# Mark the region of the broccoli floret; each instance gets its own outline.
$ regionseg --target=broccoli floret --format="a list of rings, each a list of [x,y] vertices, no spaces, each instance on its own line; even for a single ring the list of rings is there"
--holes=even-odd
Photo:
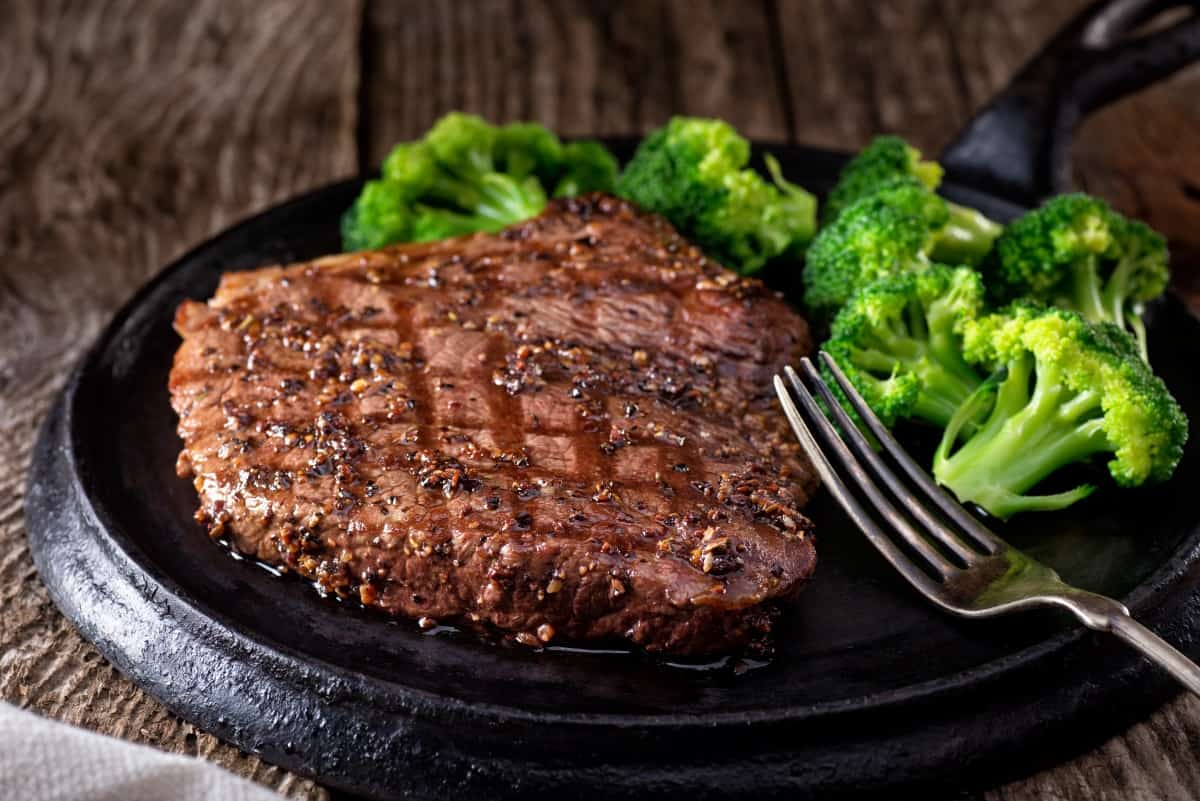
[[[831,326],[831,336],[824,348],[836,361],[884,423],[890,427],[897,419],[918,418],[944,429],[956,411],[978,388],[984,379],[962,357],[961,328],[981,310],[985,293],[978,273],[971,269],[934,265],[925,271],[885,277],[859,290],[840,311]]]
[[[497,129],[476,116],[453,112],[438,121],[422,140],[435,162],[433,179],[427,190],[435,204],[454,212],[475,218],[478,222],[477,230],[495,231],[507,225],[537,215],[545,205],[547,196],[534,171],[546,156],[547,140],[513,128]],[[515,173],[501,172],[506,167],[515,167]],[[498,164],[497,155],[502,155],[504,160]],[[504,148],[496,147],[503,141]]]
[[[993,254],[984,267],[990,293],[1000,302],[1027,296],[1077,312],[1090,322],[1108,322],[1133,331],[1144,359],[1147,350],[1145,330],[1140,317],[1142,304],[1162,294],[1169,280],[1168,253],[1165,239],[1141,222],[1125,218],[1100,199],[1075,192],[1050,199],[1043,206],[1013,221],[999,238]]]
[[[544,208],[550,189],[559,196],[597,190],[612,191],[616,172],[616,160],[597,142],[579,142],[564,146],[553,133],[537,123],[520,122],[496,127],[473,115],[453,112],[438,120],[422,140],[397,144],[384,161],[381,180],[368,182],[359,198],[342,219],[343,243],[346,249],[376,248],[393,242],[434,240],[478,231],[494,231],[538,214]]]
[[[804,271],[805,304],[816,317],[828,318],[849,299],[855,291],[881,277],[925,268],[930,263],[927,254],[930,238],[930,225],[920,217],[900,212],[881,196],[870,196],[854,203],[831,225],[822,228],[808,249]]]
[[[592,191],[614,192],[619,170],[615,157],[600,143],[593,141],[578,141],[566,144],[563,148],[561,176],[554,187],[553,192],[554,197],[568,197]]]
[[[432,185],[437,168],[433,152],[423,141],[397,144],[386,157],[382,166],[382,180],[388,184],[389,191],[395,196],[406,201],[411,201],[425,194]]]
[[[972,238],[961,229],[951,224],[951,212],[945,201],[913,179],[899,178],[879,187],[871,194],[853,203],[830,225],[822,229],[808,249],[804,276],[806,305],[818,317],[828,318],[858,289],[880,277],[925,269],[932,262],[971,263],[962,254],[978,247],[990,247],[990,238]]]
[[[897,136],[879,136],[846,165],[822,207],[822,225],[830,225],[847,208],[860,199],[867,197],[899,179],[917,182],[932,192],[938,188],[944,170],[935,161],[921,161],[921,153]],[[937,258],[950,263],[976,264],[984,257],[1003,228],[975,209],[943,200],[948,214],[937,248]]]
[[[922,161],[920,152],[900,137],[887,135],[877,137],[842,169],[837,183],[827,196],[822,208],[822,224],[827,225],[833,222],[842,211],[856,201],[871,194],[882,185],[898,178],[908,177],[918,181],[931,190],[937,190],[944,170],[935,161]]]
[[[1166,387],[1139,356],[1136,345],[1126,332],[1109,323],[1092,324],[1074,312],[1021,301],[1000,312],[969,321],[964,328],[965,359],[995,372],[949,421],[934,459],[933,473],[938,482],[949,488],[961,501],[975,503],[1001,519],[1023,511],[1061,509],[1089,495],[1095,488],[1087,483],[1064,492],[1042,495],[1028,494],[1031,489],[1061,468],[1108,454],[1107,468],[1118,485],[1127,487],[1166,480],[1178,465],[1187,436],[1187,420]],[[970,437],[959,443],[965,424],[975,420],[980,402],[991,406],[986,416]]]
[[[545,185],[551,185],[561,172],[563,159],[563,145],[557,136],[540,124],[528,122],[515,122],[499,127],[495,132],[494,161],[501,171],[518,179],[534,176]]]
[[[375,249],[392,242],[409,240],[414,221],[414,215],[410,204],[379,180],[373,180],[367,182],[352,206],[342,217],[341,226],[344,247],[348,250]]]
[[[769,182],[747,167],[751,147],[731,126],[719,120],[677,117],[645,138],[617,181],[617,193],[646,209],[663,215],[715,259],[743,273],[756,272],[772,259],[801,252],[815,232],[816,200],[811,194],[783,179],[774,160],[766,161],[774,181]]]

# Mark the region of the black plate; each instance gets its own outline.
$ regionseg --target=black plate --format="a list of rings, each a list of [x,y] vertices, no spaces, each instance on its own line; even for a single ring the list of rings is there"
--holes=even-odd
[[[181,299],[210,297],[221,272],[311,257],[338,249],[337,220],[361,185],[353,180],[322,189],[264,213],[209,241],[168,268],[130,302],[84,359],[43,429],[30,482],[26,513],[34,557],[57,605],[110,660],[178,714],[248,751],[331,784],[379,799],[407,792],[419,798],[602,797],[636,789],[667,797],[828,798],[843,791],[916,783],[981,782],[1029,770],[1094,742],[1164,699],[1172,685],[1124,648],[1053,613],[1031,613],[996,622],[964,622],[936,611],[900,580],[825,498],[810,510],[820,529],[818,574],[778,630],[778,655],[767,664],[670,665],[624,653],[530,652],[448,632],[426,633],[317,596],[311,586],[229,558],[192,520],[196,495],[172,470],[180,446],[165,386],[177,339],[169,323]],[[1102,492],[1067,512],[1020,520],[1002,532],[1082,587],[1123,598],[1137,616],[1192,653],[1198,655],[1195,590],[1200,508],[1192,502],[1200,461],[1193,443],[1170,484],[1145,491]],[[1175,301],[1167,301],[1151,318],[1152,360],[1192,419],[1200,419],[1200,325]],[[789,176],[818,190],[828,185],[844,157],[810,149],[773,147]],[[999,218],[1011,217],[1019,207],[950,184],[946,192]],[[769,278],[785,289],[795,276],[781,270]]]

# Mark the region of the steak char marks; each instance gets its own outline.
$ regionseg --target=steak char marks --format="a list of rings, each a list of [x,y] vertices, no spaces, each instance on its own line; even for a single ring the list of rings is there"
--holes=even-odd
[[[588,640],[625,641],[653,652],[699,655],[745,646],[766,634],[775,602],[793,596],[814,569],[811,523],[800,513],[816,483],[772,397],[771,375],[812,348],[806,323],[774,293],[707,260],[663,220],[607,195],[553,201],[543,215],[495,234],[330,257],[300,264],[224,275],[212,301],[182,303],[174,324],[183,338],[169,381],[184,447],[178,473],[192,477],[201,501],[197,519],[239,551],[316,581],[323,589],[402,617],[502,630],[524,644]]]

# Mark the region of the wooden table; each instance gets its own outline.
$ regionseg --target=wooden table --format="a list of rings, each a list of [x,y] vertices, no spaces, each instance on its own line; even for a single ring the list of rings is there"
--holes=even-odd
[[[360,2],[349,0],[203,0],[75,4],[46,0],[0,0],[0,416],[0,697],[52,717],[216,762],[299,799],[328,799],[329,792],[219,742],[169,714],[110,667],[53,608],[36,575],[25,541],[22,520],[23,481],[37,426],[74,360],[120,303],[164,264],[232,222],[297,193],[376,165],[394,141],[418,135],[445,110],[461,108],[498,120],[537,119],[566,135],[642,133],[675,113],[722,116],[751,137],[839,148],[856,148],[877,132],[894,130],[933,154],[1051,32],[1077,10],[1082,0],[916,0],[879,3],[833,0],[587,2],[539,0]],[[1196,68],[1094,117],[1081,130],[1075,153],[1078,184],[1149,220],[1172,237],[1179,290],[1200,300],[1200,70]],[[1200,797],[1200,701],[1182,697],[1080,759],[977,796],[989,799],[1177,799]]]

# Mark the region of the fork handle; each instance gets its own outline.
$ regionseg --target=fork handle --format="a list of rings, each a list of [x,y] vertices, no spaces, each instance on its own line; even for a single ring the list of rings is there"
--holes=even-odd
[[[1118,637],[1138,650],[1149,659],[1166,670],[1194,694],[1200,695],[1200,667],[1175,648],[1152,631],[1126,614],[1114,614],[1110,620],[1110,630]]]

